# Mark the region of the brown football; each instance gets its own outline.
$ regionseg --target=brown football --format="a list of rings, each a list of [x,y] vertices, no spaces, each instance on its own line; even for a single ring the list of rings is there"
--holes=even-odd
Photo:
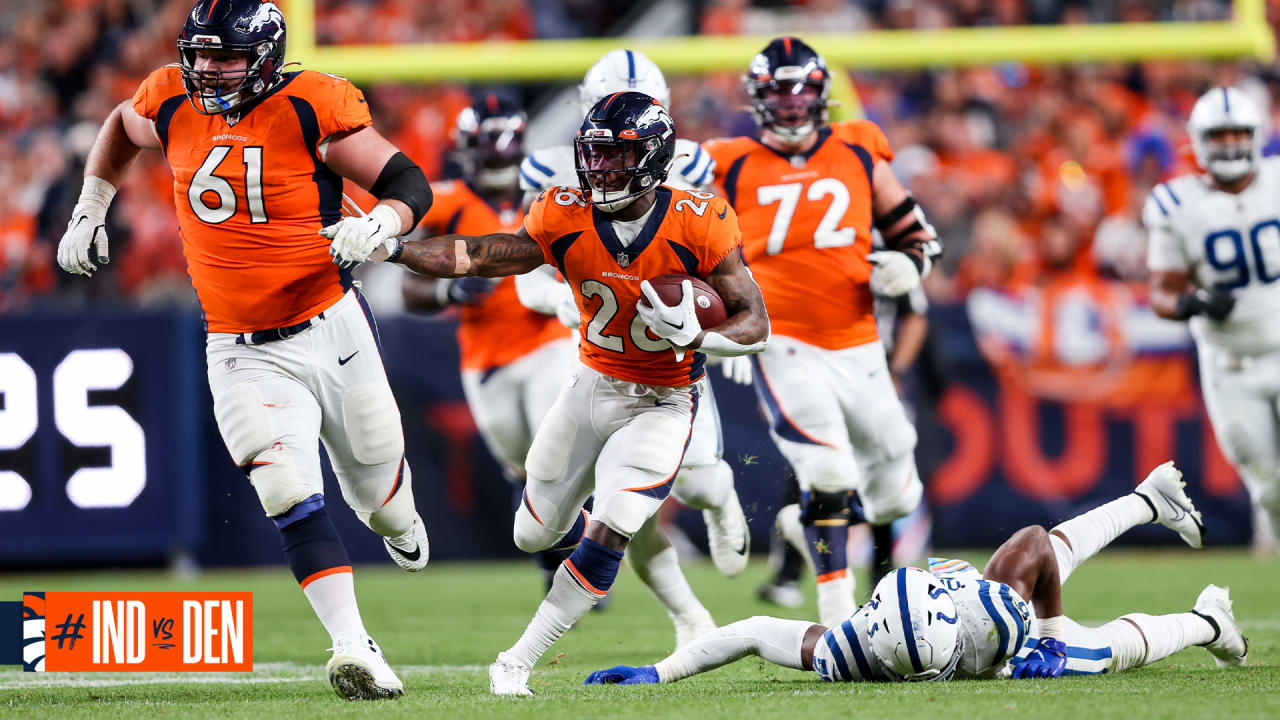
[[[662,300],[667,306],[677,306],[682,298],[682,281],[689,280],[693,286],[695,308],[699,323],[703,329],[711,329],[723,323],[727,318],[727,312],[723,302],[716,291],[704,281],[696,277],[680,274],[667,274],[647,279]],[[647,299],[642,295],[640,302],[649,305]]]

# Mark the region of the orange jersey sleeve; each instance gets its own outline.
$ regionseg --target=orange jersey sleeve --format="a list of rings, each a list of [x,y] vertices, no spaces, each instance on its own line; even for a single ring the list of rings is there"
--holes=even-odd
[[[526,232],[542,249],[545,263],[556,266],[563,273],[562,257],[558,259],[554,246],[556,242],[573,231],[581,223],[583,215],[590,216],[590,210],[579,189],[560,186],[554,186],[543,191],[531,205],[523,221],[523,226]]]
[[[142,82],[132,99],[132,107],[140,116],[155,121],[160,113],[163,104],[176,97],[185,100],[186,96],[179,65],[167,65],[154,71]]]
[[[363,94],[354,84],[342,77],[318,72],[303,72],[295,79],[293,92],[299,97],[305,97],[314,110],[320,139],[324,139],[334,134],[373,125],[367,102]]]
[[[860,146],[864,148],[872,155],[873,164],[876,160],[893,161],[894,154],[887,138],[879,126],[873,122],[865,120],[837,123],[832,126],[833,134],[843,142]]]

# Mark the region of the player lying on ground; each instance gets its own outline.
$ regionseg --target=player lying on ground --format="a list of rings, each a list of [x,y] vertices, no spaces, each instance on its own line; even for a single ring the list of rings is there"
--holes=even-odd
[[[1116,672],[1146,665],[1192,645],[1206,646],[1219,666],[1244,664],[1248,645],[1235,623],[1227,589],[1211,585],[1204,588],[1190,612],[1158,616],[1132,612],[1098,628],[1083,627],[1063,615],[1059,590],[1072,571],[1123,532],[1145,522],[1157,522],[1178,532],[1193,548],[1202,545],[1203,527],[1172,462],[1157,467],[1132,493],[1068,521],[1047,532],[1037,525],[1019,530],[995,552],[982,575],[965,561],[930,559],[930,572],[906,567],[886,576],[874,589],[871,601],[832,629],[804,621],[754,617],[721,628],[652,666],[620,666],[591,673],[586,684],[651,684],[673,682],[754,654],[786,668],[813,670],[826,681],[907,681],[988,678],[1010,674],[1016,678]]]
[[[365,97],[346,79],[312,71],[284,72],[286,22],[275,4],[258,0],[198,0],[190,12],[177,42],[180,62],[151,72],[132,99],[111,111],[86,161],[84,186],[58,250],[58,263],[68,272],[89,276],[108,261],[107,210],[135,155],[143,148],[162,150],[174,174],[174,197],[188,269],[206,321],[206,360],[216,422],[232,460],[242,468],[281,538],[290,569],[333,642],[327,672],[336,692],[351,700],[401,696],[403,687],[362,624],[348,555],[327,513],[317,444],[323,441],[344,499],[361,521],[382,537],[388,553],[405,570],[420,571],[428,561],[428,536],[415,508],[399,413],[379,353],[372,316],[351,279],[350,267],[389,239],[414,227],[431,204],[431,191],[421,170],[374,129]],[[379,199],[366,217],[340,217],[343,177],[351,180]]]
[[[689,441],[705,375],[705,352],[733,356],[757,353],[767,344],[769,325],[760,291],[742,261],[737,218],[724,200],[709,193],[680,191],[663,185],[674,157],[675,126],[665,108],[651,96],[626,91],[609,96],[590,109],[575,141],[580,188],[555,187],[541,193],[516,234],[448,235],[407,243],[389,257],[418,273],[439,277],[513,275],[553,263],[574,291],[581,317],[580,363],[538,429],[526,460],[527,489],[512,530],[517,546],[529,553],[578,545],[557,571],[549,593],[519,641],[490,666],[491,693],[532,696],[527,683],[532,667],[548,648],[610,590],[626,546],[665,501]],[[697,314],[691,280],[681,282],[681,301],[668,306],[648,280],[668,273],[702,277],[722,299],[726,320],[705,330]],[[590,519],[581,507],[591,494],[595,501]]]

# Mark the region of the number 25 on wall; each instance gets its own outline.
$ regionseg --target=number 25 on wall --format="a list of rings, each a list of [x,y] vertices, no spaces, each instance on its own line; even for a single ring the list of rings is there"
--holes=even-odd
[[[142,427],[120,406],[89,405],[89,392],[119,389],[133,375],[132,358],[121,349],[72,350],[58,365],[53,374],[53,423],[64,437],[78,447],[110,447],[112,463],[106,467],[87,467],[76,470],[66,482],[66,494],[73,504],[82,508],[125,508],[142,493],[146,483],[145,437]],[[37,400],[37,376],[32,367],[15,353],[0,353],[0,392],[4,400],[0,410],[0,451],[20,449],[36,434],[41,420]],[[31,500],[32,490],[28,480],[15,471],[0,469],[0,512],[23,510]]]

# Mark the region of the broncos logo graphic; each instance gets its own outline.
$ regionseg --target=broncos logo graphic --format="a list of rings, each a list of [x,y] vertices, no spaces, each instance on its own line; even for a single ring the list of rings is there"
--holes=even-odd
[[[659,104],[655,103],[647,108],[636,120],[636,127],[640,130],[644,130],[656,125],[661,125],[664,131],[672,128],[674,124],[668,112]]]
[[[284,24],[283,14],[273,2],[264,2],[257,9],[253,17],[249,19],[248,26],[248,32],[255,32],[263,29],[273,24],[278,28],[282,28]]]

